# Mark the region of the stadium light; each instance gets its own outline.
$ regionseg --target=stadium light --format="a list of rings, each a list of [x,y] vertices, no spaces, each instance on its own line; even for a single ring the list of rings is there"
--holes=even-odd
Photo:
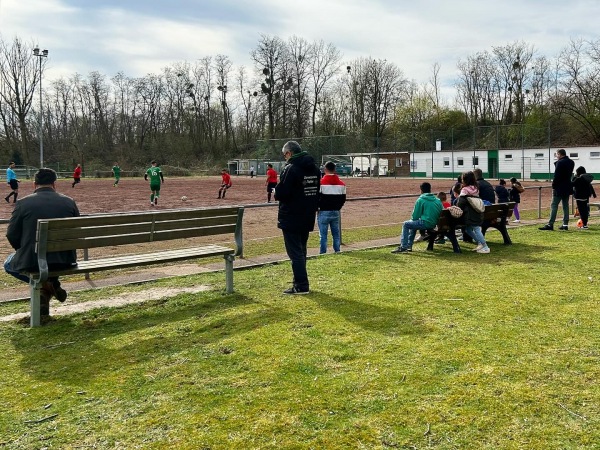
[[[39,125],[39,131],[40,153],[40,168],[44,168],[43,143],[43,109],[42,86],[42,58],[48,58],[48,51],[49,50],[45,49],[40,52],[39,47],[34,47],[33,52],[34,56],[39,58],[39,82],[40,102]]]

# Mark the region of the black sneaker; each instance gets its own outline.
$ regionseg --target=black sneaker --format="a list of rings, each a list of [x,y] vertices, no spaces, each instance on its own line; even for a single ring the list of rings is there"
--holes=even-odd
[[[283,291],[283,294],[296,295],[300,295],[309,294],[309,290],[301,290],[297,288],[295,287],[296,286],[292,287]]]
[[[54,297],[61,303],[66,301],[68,295],[66,291],[62,288],[59,280],[52,281],[52,285],[54,289]]]
[[[565,230],[564,231],[568,230],[568,225],[562,225],[557,229],[561,230]]]
[[[548,224],[545,225],[539,228],[539,230],[546,231],[546,230],[551,231],[555,230],[554,229],[553,226],[552,226]]]
[[[398,247],[398,248],[390,252],[394,254],[401,253],[412,252],[412,249],[408,248]]]

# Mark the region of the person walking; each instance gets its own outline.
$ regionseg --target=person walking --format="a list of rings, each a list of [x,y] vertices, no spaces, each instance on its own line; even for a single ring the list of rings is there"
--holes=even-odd
[[[285,290],[283,294],[309,294],[309,282],[306,265],[307,243],[310,231],[314,230],[316,212],[318,207],[318,199],[320,183],[320,173],[313,157],[303,150],[296,141],[289,141],[282,147],[282,153],[287,163],[280,175],[280,180],[275,189],[275,199],[279,201],[278,220],[277,226],[282,230],[286,252],[290,259],[294,278],[292,287]]]
[[[554,224],[557,214],[558,204],[562,202],[563,216],[563,222],[558,230],[568,230],[569,216],[569,199],[572,192],[572,187],[571,180],[575,163],[566,154],[565,149],[558,149],[555,154],[557,161],[554,162],[555,168],[552,184],[552,197],[550,218],[547,224],[539,228],[541,230],[554,230]]]
[[[272,194],[277,184],[277,178],[278,174],[273,168],[273,164],[267,164],[266,180],[267,198],[268,203],[271,203]]]
[[[335,172],[336,167],[335,163],[328,161],[324,166],[324,174],[320,182],[320,193],[318,207],[317,219],[320,237],[320,254],[327,253],[327,244],[328,230],[330,227],[333,243],[333,251],[338,254],[341,250],[340,211],[346,200],[346,185]]]
[[[80,215],[75,201],[69,197],[56,192],[56,173],[53,169],[42,168],[34,175],[34,193],[24,197],[15,206],[7,228],[6,237],[15,251],[8,256],[4,263],[4,268],[7,273],[20,280],[29,283],[29,278],[21,273],[27,271],[39,271],[36,250],[36,243],[37,223],[38,219],[76,217]],[[62,288],[58,278],[50,278],[42,284],[40,291],[40,312],[42,316],[49,316],[49,300],[53,297],[63,303],[67,297],[67,292]],[[62,251],[48,253],[48,267],[50,271],[68,268],[76,264],[76,251]]]
[[[390,253],[401,253],[412,252],[412,248],[415,236],[417,230],[422,230],[431,229],[436,226],[443,208],[442,203],[438,197],[431,193],[431,184],[427,182],[423,182],[420,186],[420,190],[421,194],[415,203],[412,214],[411,219],[404,222],[400,239],[400,245]]]
[[[506,187],[506,182],[505,180],[501,178],[498,185],[494,187],[495,192],[497,197],[497,202],[500,203],[508,203],[509,201],[509,192],[507,188]]]
[[[119,184],[120,178],[121,170],[117,162],[115,162],[113,167],[112,168],[112,172],[115,179],[113,186],[114,187],[118,187],[118,182]]]
[[[255,170],[254,166],[251,166],[250,169],[250,177],[253,178],[255,174]]]
[[[162,172],[160,168],[154,159],[151,163],[151,167],[147,170],[144,176],[145,180],[150,180],[150,191],[151,189],[150,204],[152,206],[157,206],[158,199],[160,195],[161,185],[164,181],[164,177]]]
[[[589,196],[597,197],[592,183],[594,176],[591,174],[586,173],[585,167],[581,166],[576,169],[576,175],[573,179],[572,183],[573,189],[573,193],[579,213],[582,224],[582,230],[588,230],[589,206]]]
[[[73,175],[73,179],[72,188],[74,188],[76,184],[79,184],[81,180],[82,169],[80,164],[77,164],[74,170]]]
[[[15,166],[15,162],[11,162],[6,170],[7,184],[11,187],[11,192],[5,198],[6,203],[10,203],[10,198],[14,195],[13,203],[16,203],[18,197],[19,181],[14,170]]]
[[[510,180],[511,184],[511,188],[509,192],[509,201],[514,202],[515,204],[513,210],[513,214],[515,218],[513,221],[515,223],[520,223],[520,215],[519,206],[521,198],[520,195],[524,192],[524,188],[518,180],[514,176]]]
[[[232,186],[231,177],[227,169],[222,169],[221,174],[222,180],[220,188],[218,192],[218,199],[225,199],[225,195],[227,190]]]

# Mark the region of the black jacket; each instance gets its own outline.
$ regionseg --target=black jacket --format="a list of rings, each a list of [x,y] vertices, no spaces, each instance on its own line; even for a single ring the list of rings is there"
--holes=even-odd
[[[465,225],[466,226],[470,225],[475,226],[481,226],[483,222],[484,213],[480,213],[471,207],[468,201],[469,196],[461,195],[457,198],[457,205],[463,210],[463,214],[462,218]]]
[[[51,188],[37,188],[34,193],[23,198],[16,203],[8,226],[6,235],[9,242],[17,252],[11,261],[10,268],[14,271],[37,270],[38,266],[35,250],[36,241],[37,219],[75,217],[80,215],[74,199],[58,193]],[[47,257],[49,269],[56,269],[75,264],[76,260],[76,251],[71,251],[49,253]]]
[[[290,158],[280,175],[280,180],[275,189],[275,199],[279,201],[278,222],[278,228],[289,231],[303,232],[312,231],[314,228],[316,212],[318,207],[318,200],[320,181],[320,172],[313,158],[305,152],[300,152]]]
[[[496,203],[496,197],[495,193],[494,188],[489,182],[483,179],[478,179],[477,181],[479,188],[479,196],[482,200],[490,202],[492,204]]]
[[[580,200],[588,200],[590,196],[597,197],[593,186],[591,183],[593,179],[593,175],[586,173],[581,175],[574,178],[572,182],[574,198]]]
[[[505,186],[503,185],[498,185],[496,186],[495,187],[495,192],[497,196],[497,199],[498,203],[507,203],[509,200],[509,192]]]
[[[568,156],[565,156],[555,162],[555,170],[552,183],[552,187],[556,196],[566,196],[572,194],[572,189],[571,180],[575,164]]]

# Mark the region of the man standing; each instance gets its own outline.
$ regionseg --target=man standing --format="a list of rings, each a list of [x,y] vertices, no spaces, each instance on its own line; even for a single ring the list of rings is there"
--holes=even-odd
[[[251,166],[250,169],[250,177],[253,178],[255,173],[255,169],[254,166]]]
[[[496,197],[494,187],[487,181],[483,177],[483,173],[481,169],[477,168],[473,170],[479,189],[479,196],[483,201],[487,201],[491,204],[494,204],[496,201]]]
[[[29,278],[20,272],[38,271],[38,265],[36,251],[36,232],[38,219],[77,217],[79,213],[76,203],[71,198],[56,192],[56,174],[52,169],[42,168],[35,174],[34,187],[34,193],[21,199],[15,207],[7,228],[6,236],[10,244],[16,251],[8,256],[4,264],[5,271],[9,274],[24,282],[29,282]],[[53,296],[61,302],[65,302],[68,293],[61,286],[58,278],[51,278],[42,284],[40,291],[40,312],[42,316],[49,316],[49,301]],[[60,270],[76,264],[76,251],[71,251],[48,253],[48,260],[49,270]]]
[[[16,203],[18,195],[19,181],[16,176],[16,173],[14,172],[15,164],[14,162],[10,162],[9,166],[6,171],[7,177],[7,182],[11,189],[11,192],[5,199],[7,203],[10,203],[10,196],[14,196],[13,203]]]
[[[160,195],[161,185],[164,181],[163,173],[155,160],[151,161],[151,167],[145,172],[144,179],[146,180],[150,179],[150,191],[151,189],[150,204],[152,206],[156,206]]]
[[[288,141],[282,148],[283,155],[287,162],[280,176],[280,180],[275,189],[275,199],[279,201],[278,226],[282,231],[287,254],[290,258],[294,277],[293,286],[282,293],[286,294],[309,294],[309,282],[306,267],[307,243],[310,231],[314,230],[315,216],[318,205],[318,199],[320,180],[320,172],[314,160],[307,152],[303,151],[297,141]]]
[[[420,186],[421,194],[417,200],[414,207],[411,219],[404,222],[401,237],[401,242],[399,247],[390,253],[399,253],[412,252],[412,246],[415,238],[416,230],[424,230],[434,228],[438,222],[440,214],[443,208],[441,201],[435,195],[431,193],[431,184],[427,182],[423,182]]]
[[[324,166],[324,175],[321,180],[320,185],[319,208],[317,219],[319,228],[320,238],[320,253],[323,254],[327,252],[327,240],[328,228],[331,228],[331,232],[334,252],[338,253],[341,249],[340,224],[340,210],[344,204],[346,199],[346,187],[344,183],[335,172],[336,166],[333,162],[329,161]]]
[[[222,169],[221,174],[222,179],[221,186],[218,192],[218,199],[225,199],[226,191],[232,186],[231,177],[226,168]]]
[[[72,187],[73,189],[76,184],[80,183],[81,174],[82,172],[81,165],[79,164],[77,164],[75,170],[74,168],[73,178],[74,180],[72,184]]]
[[[276,185],[277,185],[277,172],[273,169],[273,165],[271,164],[267,164],[266,180],[267,192],[268,203],[271,203],[271,197]]]
[[[113,167],[112,170],[115,180],[113,187],[117,187],[120,179],[120,176],[121,170],[117,162],[115,162]]]
[[[568,230],[569,214],[569,198],[572,192],[571,180],[575,163],[566,154],[565,149],[558,149],[555,155],[557,159],[555,163],[555,170],[552,185],[552,193],[551,212],[549,222],[538,229],[543,230],[554,230],[554,224],[557,215],[558,205],[562,201],[563,215],[563,223],[558,230]]]

